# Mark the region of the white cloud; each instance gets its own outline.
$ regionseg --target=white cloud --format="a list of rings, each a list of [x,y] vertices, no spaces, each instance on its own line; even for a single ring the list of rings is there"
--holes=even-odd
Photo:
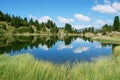
[[[96,23],[102,25],[106,24],[110,24],[114,21],[110,20],[104,20],[106,21],[102,20],[96,20]]]
[[[92,8],[93,11],[97,11],[101,13],[113,13],[111,14],[117,13],[117,10],[114,8],[109,4],[104,4],[102,5],[98,4]]]
[[[99,44],[98,44],[94,47],[97,48],[101,48],[103,47]]]
[[[39,49],[40,48],[43,50],[49,50],[49,48],[45,45],[41,46],[43,45],[39,45]]]
[[[73,42],[83,42],[84,40],[80,38],[78,38]]]
[[[62,17],[59,16],[57,17],[60,23],[70,23],[75,21],[71,18],[69,19]]]
[[[116,10],[120,10],[120,3],[118,2],[114,2],[112,5]]]
[[[92,26],[90,25],[74,25],[72,26],[76,29],[82,29]]]
[[[95,11],[97,11],[101,13],[108,13],[114,14],[118,13],[116,14],[120,13],[120,2],[113,2],[111,5],[110,0],[104,0],[104,3],[106,4],[98,4],[95,6],[93,6],[92,10]]]
[[[80,21],[85,21],[86,22],[92,20],[87,16],[82,15],[84,14],[75,14],[74,17],[75,18]]]
[[[27,16],[31,18],[34,20],[38,19],[37,20],[40,22],[38,23],[47,22],[48,20],[52,20],[53,19],[48,16],[45,16],[38,18],[35,16],[31,15]]]
[[[53,19],[48,16],[44,16],[40,18],[38,18],[38,20],[40,23],[45,22],[49,21],[47,20],[51,20]]]
[[[74,50],[74,53],[80,53],[85,52],[89,50],[89,47],[85,46],[83,47],[79,47]]]
[[[102,20],[97,20],[96,23],[99,24],[104,25],[106,23]]]
[[[63,44],[59,45],[60,46],[56,49],[59,50],[60,50],[68,48],[73,48],[73,46],[72,45],[68,45]]]

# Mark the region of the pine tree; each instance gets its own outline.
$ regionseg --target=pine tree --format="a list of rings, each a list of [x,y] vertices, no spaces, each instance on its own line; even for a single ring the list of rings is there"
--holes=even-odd
[[[0,21],[1,21],[5,20],[3,18],[4,15],[2,11],[0,11]]]
[[[32,18],[29,20],[29,24],[31,25],[34,25],[34,22]]]
[[[41,26],[40,25],[38,21],[39,20],[35,20],[34,25],[37,27]]]
[[[114,20],[113,29],[116,31],[120,31],[120,27],[119,18],[118,16],[115,16]]]
[[[66,23],[65,26],[65,30],[66,30],[71,33],[72,31],[72,26],[70,24]]]
[[[94,32],[94,28],[93,26],[91,31],[92,31],[93,34]]]

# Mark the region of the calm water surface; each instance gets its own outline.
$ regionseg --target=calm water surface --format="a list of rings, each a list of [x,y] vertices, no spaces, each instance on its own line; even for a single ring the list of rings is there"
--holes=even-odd
[[[19,36],[10,38],[3,37],[3,42],[1,39],[0,48],[0,52],[4,54],[10,53],[8,54],[12,55],[23,54],[29,53],[32,54],[35,58],[41,60],[50,61],[56,63],[72,62],[81,61],[79,62],[86,61],[91,61],[95,58],[106,56],[110,56],[114,54],[112,54],[113,46],[110,44],[101,44],[100,42],[92,41],[90,39],[78,37],[68,37],[60,38],[56,36],[46,37],[28,36]]]

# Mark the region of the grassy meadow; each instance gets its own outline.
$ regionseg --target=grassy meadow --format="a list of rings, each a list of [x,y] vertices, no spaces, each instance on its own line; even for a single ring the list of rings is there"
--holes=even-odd
[[[76,63],[72,65],[72,67],[68,64],[54,64],[50,62],[40,61],[36,60],[29,54],[25,54],[13,56],[8,55],[4,54],[6,55],[0,55],[0,80],[119,80],[120,78],[120,57],[111,57],[99,59],[94,62],[90,63],[86,62],[82,63]]]

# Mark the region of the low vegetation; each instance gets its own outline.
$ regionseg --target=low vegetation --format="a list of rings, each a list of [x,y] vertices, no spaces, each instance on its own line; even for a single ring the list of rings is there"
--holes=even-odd
[[[23,54],[21,55],[14,56],[6,55],[0,55],[0,79],[3,80],[119,80],[120,78],[120,61],[120,57],[112,57],[99,59],[94,62],[90,63],[84,62],[85,63],[81,63],[73,64],[72,67],[68,64],[54,64],[50,62],[40,61],[36,60],[29,54]]]

